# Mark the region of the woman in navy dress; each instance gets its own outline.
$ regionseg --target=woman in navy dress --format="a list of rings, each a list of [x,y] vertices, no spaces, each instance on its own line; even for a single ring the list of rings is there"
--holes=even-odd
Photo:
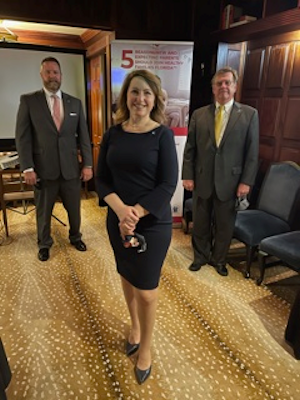
[[[159,280],[163,263],[170,244],[172,232],[172,218],[170,202],[176,187],[178,176],[178,164],[173,132],[161,123],[164,121],[164,102],[159,78],[148,70],[133,70],[125,79],[120,93],[114,126],[105,133],[101,145],[96,176],[96,186],[101,205],[103,201],[108,205],[107,228],[110,242],[114,252],[118,273],[120,274],[125,298],[131,319],[131,330],[126,341],[125,352],[129,356],[139,351],[135,369],[136,378],[139,384],[143,383],[151,374],[151,342],[157,305]]]

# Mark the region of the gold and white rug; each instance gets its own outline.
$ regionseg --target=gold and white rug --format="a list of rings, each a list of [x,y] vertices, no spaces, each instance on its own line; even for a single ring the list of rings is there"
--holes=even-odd
[[[129,359],[124,354],[124,341],[129,329],[129,320],[105,227],[106,209],[98,208],[96,196],[82,200],[82,234],[88,248],[87,252],[80,253],[68,243],[68,229],[53,218],[52,229],[54,241],[49,261],[41,263],[37,258],[35,213],[20,215],[10,210],[8,215],[11,238],[6,240],[1,229],[0,333],[9,361],[13,376],[7,394],[9,400],[95,400],[99,399],[156,400],[300,400],[300,361],[295,360],[291,350],[284,340],[284,332],[291,305],[275,296],[264,286],[258,287],[254,281],[244,279],[242,273],[229,266],[229,277],[221,277],[210,266],[204,266],[198,273],[190,272],[187,268],[192,259],[190,236],[175,228],[173,238],[163,270],[160,287],[159,305],[153,343],[153,371],[149,380],[141,387],[136,383],[133,372],[134,358]],[[67,216],[61,204],[57,203],[53,214],[67,223]]]

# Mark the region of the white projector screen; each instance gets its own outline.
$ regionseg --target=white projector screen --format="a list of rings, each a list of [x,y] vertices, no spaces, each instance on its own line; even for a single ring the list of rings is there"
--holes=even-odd
[[[85,111],[86,109],[86,91],[84,61],[84,54],[72,53],[68,53],[57,51],[51,51],[36,49],[27,49],[20,47],[9,48],[6,46],[0,48],[0,122],[0,152],[7,142],[14,142],[15,132],[16,117],[21,94],[37,91],[43,87],[40,75],[40,64],[43,59],[50,56],[57,58],[61,65],[62,75],[62,82],[61,89],[67,93],[81,99]]]

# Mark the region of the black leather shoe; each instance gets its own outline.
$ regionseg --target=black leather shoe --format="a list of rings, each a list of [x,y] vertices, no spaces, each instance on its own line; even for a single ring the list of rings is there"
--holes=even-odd
[[[189,266],[189,270],[192,271],[197,271],[201,269],[201,268],[204,264],[197,263],[193,263]]]
[[[219,274],[223,276],[227,276],[228,275],[228,271],[226,266],[223,264],[217,264],[213,266],[215,267],[215,268],[218,273]]]
[[[86,251],[87,249],[85,244],[82,240],[78,240],[78,241],[71,243],[78,251]]]
[[[41,248],[38,253],[38,259],[41,261],[47,261],[49,258],[49,249],[47,248]]]
[[[140,344],[132,344],[128,342],[130,341],[126,341],[125,348],[125,352],[128,357],[134,354],[139,348]]]
[[[152,367],[151,364],[149,368],[145,370],[140,370],[136,365],[134,369],[134,370],[137,382],[141,385],[142,384],[148,379],[151,373],[151,369]]]

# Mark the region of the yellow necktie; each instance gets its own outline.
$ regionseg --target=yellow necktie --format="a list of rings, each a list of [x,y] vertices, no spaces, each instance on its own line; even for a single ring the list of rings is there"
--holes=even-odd
[[[220,137],[222,126],[224,115],[225,108],[224,105],[220,105],[216,113],[215,118],[215,138],[217,146],[219,145]]]

